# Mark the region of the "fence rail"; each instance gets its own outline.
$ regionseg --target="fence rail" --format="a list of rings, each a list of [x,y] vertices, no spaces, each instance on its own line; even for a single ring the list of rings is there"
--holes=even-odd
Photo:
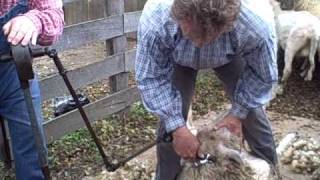
[[[93,63],[80,68],[68,71],[67,74],[75,89],[81,88],[85,86],[120,73],[125,72],[132,71],[134,68],[135,49],[123,53],[112,56],[107,57],[105,60]],[[62,95],[68,92],[66,87],[61,76],[57,74],[48,77],[40,81],[40,85],[42,94],[42,100],[45,101],[51,98]]]
[[[128,88],[128,72],[134,70],[134,62],[136,51],[135,49],[129,50],[126,49],[126,41],[125,37],[126,33],[135,32],[137,29],[137,25],[142,11],[124,13],[124,0],[108,0],[105,9],[109,9],[110,16],[98,19],[75,24],[65,27],[64,32],[58,43],[52,46],[59,51],[63,51],[79,47],[86,44],[104,40],[111,43],[113,54],[86,66],[68,71],[67,74],[74,88],[80,88],[106,78],[110,78],[110,82],[111,89],[114,89],[113,93],[95,102],[88,104],[84,108],[90,120],[95,121],[126,109],[132,104],[140,99],[138,92],[136,87]],[[48,143],[58,139],[65,135],[85,126],[77,109],[44,123],[44,127]],[[41,93],[43,101],[47,100],[54,97],[62,95],[68,92],[66,87],[61,77],[57,73],[40,81]],[[64,0],[64,3],[72,3],[80,0]]]
[[[85,22],[69,26],[64,29],[64,32],[60,40],[54,47],[59,50],[66,50],[78,47],[82,45],[98,41],[110,39],[121,36],[125,35],[125,33],[133,32],[137,30],[137,25],[139,18],[141,14],[141,10],[136,12],[125,13],[122,15],[117,15],[111,16],[104,18]]]
[[[138,91],[136,87],[132,87],[118,92],[111,95],[103,98],[95,102],[89,104],[84,107],[85,112],[87,113],[88,117],[91,122],[104,118],[107,116],[118,112],[129,107],[133,103],[139,100],[139,96]],[[74,131],[85,126],[85,125],[77,109],[70,112],[58,117],[58,118],[45,122],[44,126],[46,133],[48,144],[58,139],[66,134]]]

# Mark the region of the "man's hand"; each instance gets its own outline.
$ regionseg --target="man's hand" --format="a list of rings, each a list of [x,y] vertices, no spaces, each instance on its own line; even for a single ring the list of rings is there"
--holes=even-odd
[[[37,29],[35,25],[28,17],[24,16],[19,16],[14,18],[5,24],[3,27],[4,34],[8,36],[7,37],[8,42],[14,45],[20,44],[25,46],[25,45],[29,44],[30,40],[33,45],[36,45],[37,37],[38,37],[38,33]]]
[[[198,151],[200,146],[200,142],[198,140],[189,130],[186,126],[184,126],[177,129],[173,132],[173,147],[177,154],[184,159],[189,160],[195,160],[197,157]]]
[[[237,118],[229,114],[230,115],[225,116],[223,120],[217,124],[217,128],[219,129],[223,128],[227,128],[230,132],[238,136],[238,137],[242,137],[242,128],[240,119]]]

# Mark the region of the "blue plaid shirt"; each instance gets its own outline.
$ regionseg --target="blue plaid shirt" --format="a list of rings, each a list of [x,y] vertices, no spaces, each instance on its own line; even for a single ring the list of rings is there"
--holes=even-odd
[[[256,15],[244,5],[241,6],[240,14],[233,29],[229,32],[225,33],[213,42],[200,48],[196,48],[191,41],[183,37],[181,30],[177,24],[170,16],[170,10],[173,0],[149,0],[145,6],[139,23],[138,32],[138,40],[136,60],[136,78],[143,102],[147,110],[156,114],[165,122],[166,131],[170,132],[186,124],[182,114],[182,100],[179,91],[172,85],[171,80],[173,72],[173,66],[175,63],[195,69],[216,68],[224,65],[230,62],[235,58],[240,58],[246,62],[246,67],[237,84],[233,97],[232,107],[230,111],[231,114],[241,119],[245,119],[250,109],[260,107],[269,101],[271,97],[271,91],[273,84],[277,82],[278,74],[277,76],[276,53],[277,45],[274,27]]]

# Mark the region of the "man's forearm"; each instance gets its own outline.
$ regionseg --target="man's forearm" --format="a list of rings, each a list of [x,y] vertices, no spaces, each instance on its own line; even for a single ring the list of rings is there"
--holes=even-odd
[[[29,8],[30,10],[25,14],[23,15],[25,16],[32,20],[32,21],[35,25],[38,31],[39,35],[39,36],[38,40],[40,44],[45,45],[49,45],[56,41],[57,41],[58,38],[62,33],[64,25],[64,17],[62,7],[62,1],[60,0],[44,0],[40,1],[36,0],[31,0],[30,3]]]

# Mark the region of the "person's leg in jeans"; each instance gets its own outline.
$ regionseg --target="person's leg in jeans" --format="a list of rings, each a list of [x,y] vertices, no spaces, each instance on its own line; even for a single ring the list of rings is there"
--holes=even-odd
[[[255,109],[251,109],[248,115],[247,119],[242,120],[242,127],[243,135],[253,153],[257,156],[265,160],[273,165],[277,165],[277,160],[276,149],[271,128],[271,124],[266,115],[263,106]],[[235,88],[239,78],[244,70],[245,65],[245,61],[241,60],[235,60],[230,63],[218,68],[214,69],[215,73],[222,83],[227,94],[231,101],[232,101]]]
[[[180,165],[180,157],[176,153],[173,148],[172,143],[164,142],[162,140],[165,133],[165,127],[161,120],[159,124],[158,133],[158,139],[157,150],[157,161],[156,180],[171,180],[175,179],[182,169]],[[181,94],[182,98],[182,113],[185,120],[187,120],[187,116],[194,92],[195,83],[197,74],[196,70],[186,67],[175,65],[174,73],[173,78],[173,86],[179,90]]]
[[[8,63],[6,64],[1,64],[0,71],[1,76],[0,79],[1,86],[0,91],[0,113],[8,122],[9,129],[12,142],[13,154],[14,154],[16,175],[17,180],[39,180],[44,179],[39,163],[38,157],[38,153],[35,145],[34,136],[32,131],[28,113],[22,89],[21,90],[20,84],[15,67],[13,63]],[[33,101],[38,121],[42,126],[41,104],[39,85],[37,80],[31,80],[30,84]]]

